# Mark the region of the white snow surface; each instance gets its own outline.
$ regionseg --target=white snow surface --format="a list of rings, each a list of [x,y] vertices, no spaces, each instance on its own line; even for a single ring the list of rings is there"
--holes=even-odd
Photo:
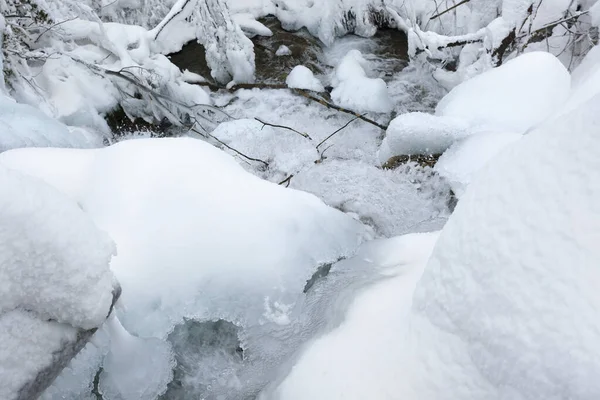
[[[520,134],[501,132],[488,132],[470,136],[453,144],[439,159],[434,168],[435,171],[449,182],[455,195],[458,197],[462,196],[467,187],[481,169],[493,158],[506,147],[524,137]]]
[[[241,13],[232,15],[232,18],[235,23],[239,25],[243,32],[250,38],[258,35],[261,36],[272,36],[273,32],[267,27],[255,19],[252,14],[248,13]]]
[[[436,109],[436,115],[463,118],[474,123],[487,124],[516,133],[523,133],[543,121],[557,111],[569,95],[571,78],[567,70],[555,56],[545,52],[534,52],[524,54],[497,68],[493,69],[464,82],[455,88],[441,100]]]
[[[0,128],[2,132],[0,136],[0,152],[14,148],[27,147],[70,147],[85,148],[102,146],[102,136],[82,129],[70,128],[58,121],[49,117],[39,110],[26,104],[20,104],[4,95],[0,95]]]
[[[322,83],[316,78],[311,70],[304,66],[300,65],[295,67],[294,67],[286,79],[286,83],[288,87],[292,88],[303,89],[309,90],[317,92],[322,92],[325,90]]]
[[[292,54],[291,50],[287,46],[283,45],[280,45],[276,52],[276,56],[288,56]]]
[[[115,251],[115,245],[106,234],[98,230],[90,218],[72,200],[42,181],[9,169],[0,165],[0,186],[2,190],[0,197],[0,398],[9,400],[17,397],[18,390],[32,381],[43,368],[52,368],[56,358],[56,353],[75,340],[78,329],[90,329],[100,326],[108,315],[113,298],[114,277],[109,268],[109,263]]]
[[[331,97],[335,104],[359,112],[371,111],[381,113],[387,113],[393,111],[394,105],[389,95],[386,83],[380,78],[371,78],[367,76],[366,68],[368,68],[368,63],[359,50],[350,50],[342,60],[335,70],[332,84],[334,88],[331,93]]]
[[[473,134],[474,130],[467,121],[461,118],[442,116],[437,116],[420,112],[414,112],[401,115],[393,119],[386,131],[386,135],[379,150],[379,161],[383,164],[396,155],[437,154],[442,153],[456,141]]]
[[[415,293],[411,323],[411,348],[415,349],[411,363],[414,367],[415,389],[422,399],[447,398],[492,399],[572,398],[593,399],[600,395],[600,382],[595,378],[600,372],[600,350],[598,343],[600,328],[600,297],[597,290],[600,279],[598,242],[600,238],[600,161],[597,156],[600,146],[598,135],[600,97],[596,96],[578,110],[544,124],[492,160],[476,178],[458,204],[455,212],[446,225]],[[560,156],[569,154],[568,161]]]

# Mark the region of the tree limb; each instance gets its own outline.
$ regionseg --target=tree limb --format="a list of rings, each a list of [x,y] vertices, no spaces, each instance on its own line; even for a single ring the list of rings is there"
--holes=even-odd
[[[318,150],[320,146],[336,134],[345,128],[357,119],[359,118],[357,115],[356,117],[347,122],[347,123],[340,128],[335,131],[320,142],[316,147],[317,151]]]
[[[458,7],[471,1],[469,0],[464,0],[460,2],[451,7],[450,7],[444,11],[441,12],[429,18],[430,20],[435,19]]]
[[[312,139],[308,134],[300,132],[290,127],[268,123],[263,121],[258,118],[253,118],[264,125],[269,126],[286,129],[294,132],[302,136],[307,139],[312,140]]]

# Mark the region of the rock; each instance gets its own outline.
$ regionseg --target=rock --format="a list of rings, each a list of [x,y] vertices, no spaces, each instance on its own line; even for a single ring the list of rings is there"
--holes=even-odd
[[[385,169],[394,169],[402,165],[406,164],[410,162],[414,162],[422,167],[433,167],[437,162],[442,154],[430,154],[428,155],[400,155],[391,157],[391,158],[381,166]]]

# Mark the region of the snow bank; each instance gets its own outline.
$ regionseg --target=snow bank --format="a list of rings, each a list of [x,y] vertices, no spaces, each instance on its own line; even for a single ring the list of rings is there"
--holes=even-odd
[[[267,389],[258,399],[264,400],[271,399],[299,400],[312,399],[397,399],[406,398],[398,390],[404,377],[398,373],[398,365],[403,363],[403,347],[401,333],[406,327],[405,322],[410,310],[412,294],[437,238],[438,233],[414,234],[370,242],[363,246],[356,256],[347,262],[365,264],[378,276],[379,280],[366,287],[356,288],[347,310],[341,301],[332,301],[328,306],[345,316],[340,325],[313,341],[302,354],[285,379],[277,387]]]
[[[334,88],[331,94],[332,100],[338,105],[342,107],[351,109],[358,112],[370,111],[374,112],[387,113],[392,111],[394,107],[393,103],[389,96],[386,83],[381,78],[373,79],[368,77],[365,69],[369,65],[362,55],[359,50],[351,50],[342,60],[335,70],[332,84]]]
[[[572,72],[572,90],[566,106],[562,111],[566,112],[577,109],[579,106],[600,93],[600,46],[594,46],[582,61],[580,65]]]
[[[111,267],[123,287],[119,316],[127,330],[141,337],[164,339],[174,326],[189,317],[200,321],[223,319],[233,322],[243,330],[256,329],[261,333],[248,339],[245,345],[261,355],[254,368],[272,368],[276,359],[287,350],[274,347],[269,331],[295,320],[294,305],[318,265],[352,254],[365,235],[363,226],[343,213],[328,207],[312,195],[266,182],[244,171],[232,157],[202,141],[191,139],[142,139],[123,142],[104,149],[72,151],[53,149],[21,149],[0,154],[1,163],[46,180],[76,200],[101,228],[110,233],[119,247],[119,255],[112,260]],[[126,373],[151,374],[158,369],[171,370],[166,360],[162,365],[152,364],[152,370],[133,370]],[[235,389],[223,381],[214,383],[212,390],[230,392]],[[266,379],[263,374],[256,373],[253,379]]]
[[[240,13],[232,15],[232,18],[235,23],[239,25],[242,30],[247,36],[251,38],[258,35],[261,36],[272,36],[273,32],[267,27],[255,19],[252,14],[248,13]]]
[[[317,92],[322,92],[325,90],[321,82],[316,78],[311,70],[304,66],[300,65],[295,67],[294,67],[286,79],[286,83],[288,87],[292,88],[303,89],[309,90]]]
[[[456,141],[464,138],[474,133],[474,129],[464,119],[444,116],[436,116],[419,112],[401,114],[390,123],[378,154],[381,164],[387,162],[391,157],[400,155],[439,154],[443,152]]]
[[[0,184],[2,191],[0,198],[0,398],[11,400],[22,387],[33,382],[41,371],[51,375],[64,347],[72,346],[78,336],[78,329],[91,329],[100,326],[108,315],[113,298],[114,278],[108,266],[115,249],[114,244],[105,233],[98,230],[91,220],[76,204],[55,189],[41,181],[0,166]]]
[[[434,170],[437,172],[449,182],[453,191],[457,197],[461,197],[470,183],[479,171],[493,158],[506,147],[522,138],[522,135],[518,134],[503,132],[490,132],[473,135],[454,144],[443,154],[435,165]]]
[[[433,255],[416,290],[411,323],[416,356],[410,363],[419,362],[429,373],[416,376],[416,385],[423,399],[446,397],[449,390],[458,398],[486,399],[495,398],[529,399],[534,398],[554,399],[569,398],[592,399],[600,396],[600,350],[598,346],[600,327],[599,269],[600,251],[597,244],[600,239],[600,160],[597,156],[600,146],[598,135],[600,97],[596,96],[578,110],[542,126],[499,155],[482,171],[461,200],[441,235]]]
[[[39,110],[26,104],[20,104],[3,95],[0,98],[0,128],[3,132],[0,136],[0,152],[15,148],[26,147],[72,147],[85,148],[102,146],[102,136],[81,129],[73,130],[61,123],[49,117]]]
[[[478,123],[485,123],[520,134],[538,124],[558,110],[568,97],[570,88],[570,75],[560,61],[550,54],[543,52],[532,52],[520,56],[495,69],[490,70],[459,85],[441,100],[436,109],[436,115],[458,117]]]

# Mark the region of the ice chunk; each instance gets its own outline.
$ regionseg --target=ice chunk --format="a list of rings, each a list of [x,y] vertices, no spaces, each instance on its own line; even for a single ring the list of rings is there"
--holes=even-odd
[[[286,79],[286,83],[288,87],[292,88],[303,89],[309,90],[317,92],[323,92],[324,88],[321,82],[316,78],[311,70],[304,66],[300,65],[296,67],[295,66]]]
[[[441,117],[419,112],[401,114],[391,122],[386,132],[386,136],[383,141],[379,150],[379,159],[382,164],[388,161],[391,157],[400,155],[439,154],[443,152],[456,141],[464,138],[474,133],[474,129],[464,119],[452,117]]]
[[[391,112],[394,107],[393,103],[389,95],[386,83],[380,78],[373,79],[368,77],[365,68],[368,64],[362,55],[359,50],[351,50],[342,60],[335,70],[332,82],[334,88],[331,94],[333,101],[338,105],[359,112],[369,111],[383,113]]]
[[[451,185],[454,193],[458,197],[462,196],[467,187],[477,173],[481,169],[494,157],[503,149],[523,137],[519,134],[503,132],[490,132],[473,135],[454,144],[441,156],[434,168],[442,177],[446,178]]]
[[[538,124],[558,110],[568,97],[570,89],[570,75],[558,59],[549,53],[543,52],[532,52],[520,56],[499,67],[486,72],[460,84],[441,100],[436,109],[436,115],[458,117],[478,123],[486,123],[511,132],[521,133]]]

